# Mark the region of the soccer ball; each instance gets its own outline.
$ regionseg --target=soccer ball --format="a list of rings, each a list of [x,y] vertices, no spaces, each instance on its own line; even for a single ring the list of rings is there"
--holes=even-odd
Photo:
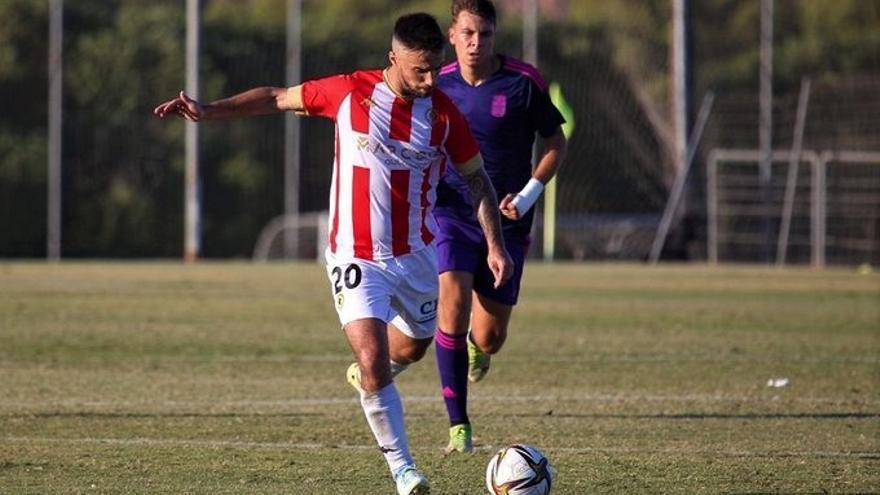
[[[550,493],[555,473],[548,460],[537,448],[527,445],[517,444],[501,449],[491,458],[486,469],[486,487],[492,495],[546,495]]]

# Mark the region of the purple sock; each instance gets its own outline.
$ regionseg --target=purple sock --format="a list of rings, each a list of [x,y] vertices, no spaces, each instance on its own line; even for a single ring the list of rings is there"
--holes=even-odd
[[[438,328],[435,338],[435,346],[438,370],[442,389],[442,393],[451,425],[455,425],[469,423],[467,412],[468,361],[467,348],[467,334],[455,335],[449,335]]]

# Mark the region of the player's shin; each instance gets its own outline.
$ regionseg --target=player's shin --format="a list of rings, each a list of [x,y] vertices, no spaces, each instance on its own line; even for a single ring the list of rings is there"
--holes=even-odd
[[[405,467],[413,464],[413,460],[409,452],[407,436],[405,431],[402,401],[394,384],[394,382],[373,393],[361,393],[361,402],[367,421],[386,460],[392,473],[396,473]]]
[[[468,383],[467,379],[468,367],[468,360],[466,338],[467,334],[453,335],[438,329],[435,338],[435,346],[438,370],[442,389],[442,393],[451,425],[465,424],[470,422],[467,415],[467,403]]]

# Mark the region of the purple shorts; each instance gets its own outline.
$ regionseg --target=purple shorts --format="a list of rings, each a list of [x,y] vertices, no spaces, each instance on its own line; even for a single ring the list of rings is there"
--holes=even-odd
[[[437,249],[438,273],[450,271],[462,271],[474,274],[473,289],[479,294],[499,303],[512,306],[517,303],[525,259],[530,243],[528,236],[504,234],[505,244],[514,266],[513,274],[509,281],[496,290],[494,286],[494,277],[487,264],[488,249],[482,230],[477,226],[443,215],[434,215],[439,229],[435,241]]]

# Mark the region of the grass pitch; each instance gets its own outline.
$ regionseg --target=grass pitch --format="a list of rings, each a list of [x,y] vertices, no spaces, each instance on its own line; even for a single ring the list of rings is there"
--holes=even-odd
[[[432,354],[397,379],[407,411],[408,431],[415,458],[439,494],[483,494],[483,472],[490,455],[502,445],[522,441],[542,448],[559,473],[553,494],[718,493],[880,493],[880,276],[849,271],[732,267],[538,264],[527,267],[521,302],[515,312],[508,341],[485,381],[471,387],[471,415],[479,448],[476,455],[443,458],[447,426]],[[262,494],[391,494],[394,489],[344,372],[351,358],[333,312],[323,268],[315,264],[264,265],[207,263],[189,266],[167,263],[0,263],[0,494],[153,494],[157,493]],[[772,378],[790,379],[784,388],[767,387]]]

